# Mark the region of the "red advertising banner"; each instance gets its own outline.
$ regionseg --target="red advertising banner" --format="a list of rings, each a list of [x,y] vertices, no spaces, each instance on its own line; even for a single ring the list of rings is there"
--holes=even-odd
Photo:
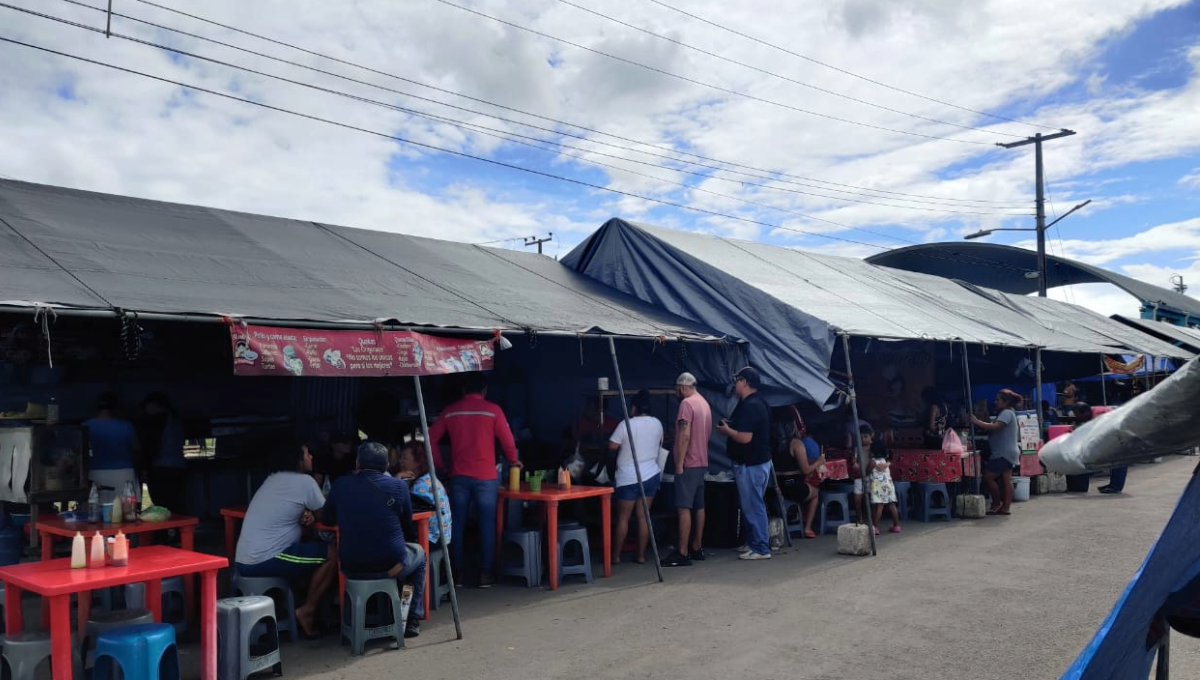
[[[438,337],[411,331],[343,331],[237,325],[230,325],[234,374],[240,376],[380,377],[445,374],[490,370],[494,362],[493,341]]]

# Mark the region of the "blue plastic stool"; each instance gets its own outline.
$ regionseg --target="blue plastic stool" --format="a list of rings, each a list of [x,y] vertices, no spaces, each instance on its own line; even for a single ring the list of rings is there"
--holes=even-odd
[[[894,481],[894,487],[897,498],[897,509],[902,521],[910,519],[912,507],[910,498],[911,488],[911,483],[907,481]]]
[[[819,526],[818,534],[826,534],[830,528],[836,532],[836,527],[850,522],[850,493],[827,491],[820,491],[819,496],[819,508],[817,521]],[[835,518],[837,524],[831,524],[828,509],[835,504],[841,509],[839,517]]]
[[[179,660],[174,627],[169,624],[142,624],[104,632],[97,637],[93,680],[110,680],[114,677],[113,668],[114,663],[119,665],[126,680],[180,680]]]
[[[945,483],[917,483],[914,490],[918,500],[919,498],[918,520],[926,523],[936,518],[941,518],[951,522],[952,516],[952,508],[949,493]],[[940,495],[941,505],[935,507],[934,502]]]

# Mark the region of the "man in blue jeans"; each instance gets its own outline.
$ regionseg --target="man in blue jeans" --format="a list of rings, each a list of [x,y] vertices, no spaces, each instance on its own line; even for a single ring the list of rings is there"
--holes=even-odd
[[[734,390],[740,401],[730,418],[721,420],[717,430],[728,438],[727,452],[734,464],[734,473],[741,509],[746,522],[748,538],[746,549],[738,558],[744,560],[765,560],[771,558],[768,537],[768,521],[765,498],[770,473],[771,457],[770,434],[770,409],[758,392],[762,381],[757,370],[747,365],[734,374]]]
[[[521,467],[513,435],[504,413],[499,406],[486,400],[487,383],[482,373],[468,374],[463,390],[463,398],[445,408],[429,430],[438,469],[443,469],[438,445],[444,436],[449,435],[451,449],[450,484],[451,513],[464,527],[472,506],[477,508],[482,547],[480,587],[487,588],[494,584],[495,530],[499,482],[497,474],[495,446],[497,441],[511,466]],[[466,530],[455,530],[450,537],[455,579],[462,578]]]

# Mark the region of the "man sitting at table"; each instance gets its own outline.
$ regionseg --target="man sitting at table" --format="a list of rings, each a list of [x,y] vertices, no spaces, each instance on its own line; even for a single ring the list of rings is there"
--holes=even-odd
[[[338,555],[346,578],[366,577],[380,578],[383,573],[402,582],[411,581],[414,592],[404,635],[410,638],[420,634],[419,623],[424,614],[424,593],[426,577],[426,555],[419,544],[406,541],[406,537],[416,538],[417,534],[412,517],[412,508],[408,484],[388,474],[388,450],[378,442],[366,442],[358,448],[356,474],[342,477],[334,484],[324,506],[323,523],[339,527]]]
[[[236,549],[235,566],[238,573],[248,577],[278,577],[293,580],[308,579],[308,592],[304,603],[295,613],[303,635],[310,637],[316,636],[315,613],[320,599],[332,586],[337,575],[337,556],[332,546],[320,541],[301,541],[302,527],[311,526],[315,521],[314,512],[325,506],[325,499],[310,473],[312,468],[312,448],[316,443],[285,448],[276,455],[274,470],[254,495],[246,513]]]

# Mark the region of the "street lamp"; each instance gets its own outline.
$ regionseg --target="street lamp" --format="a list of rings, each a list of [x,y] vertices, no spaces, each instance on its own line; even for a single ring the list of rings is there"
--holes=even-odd
[[[1046,297],[1047,289],[1045,255],[1045,243],[1044,232],[1069,215],[1091,203],[1091,199],[1075,206],[1053,221],[1046,225],[1032,228],[998,228],[984,229],[964,236],[965,241],[984,237],[998,231],[1038,232],[1039,236],[1037,241],[1038,247],[1038,269],[1036,276],[1038,283],[1040,297]]]

